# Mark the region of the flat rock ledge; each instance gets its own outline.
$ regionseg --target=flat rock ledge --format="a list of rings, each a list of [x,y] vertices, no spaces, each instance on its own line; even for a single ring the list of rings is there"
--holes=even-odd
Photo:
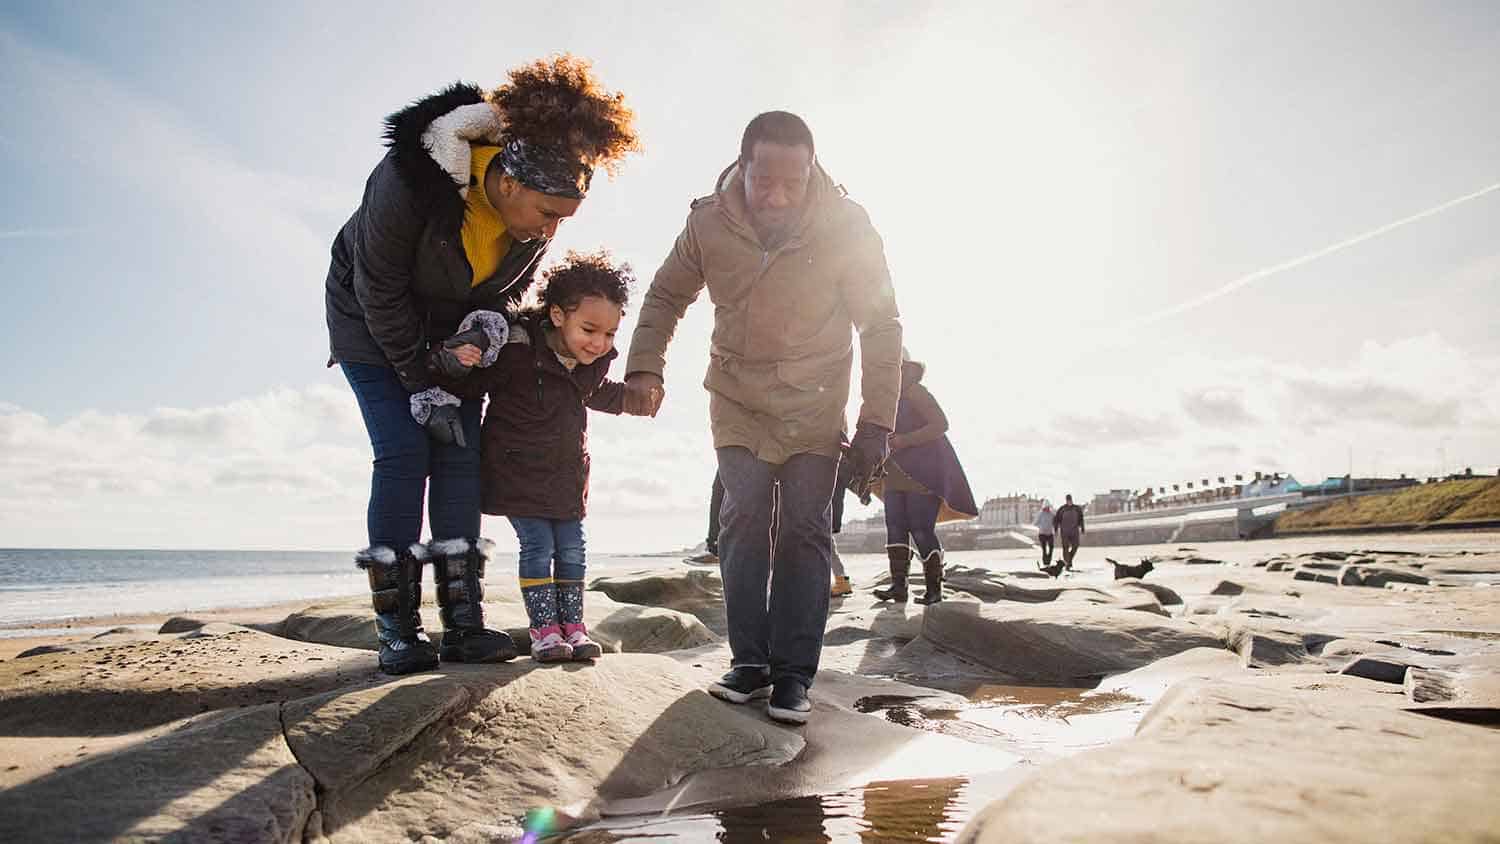
[[[1401,688],[1350,677],[1271,674],[1232,680],[1197,681],[1176,686],[1148,713],[1133,739],[1047,765],[976,816],[956,839],[960,844],[1160,841],[1493,842],[1500,827],[1500,800],[1495,799],[1494,784],[1500,781],[1500,731],[1401,711]]]

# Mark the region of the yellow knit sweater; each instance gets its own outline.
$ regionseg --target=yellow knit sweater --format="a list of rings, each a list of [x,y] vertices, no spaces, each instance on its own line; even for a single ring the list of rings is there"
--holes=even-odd
[[[494,274],[511,245],[512,241],[498,212],[491,204],[484,189],[485,175],[491,161],[500,151],[499,146],[473,145],[471,155],[471,183],[466,202],[467,206],[461,233],[464,251],[472,270],[471,286],[477,286]]]

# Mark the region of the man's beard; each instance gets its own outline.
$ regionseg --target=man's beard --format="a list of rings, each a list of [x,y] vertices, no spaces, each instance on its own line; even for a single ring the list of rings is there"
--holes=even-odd
[[[755,217],[752,222],[758,236],[764,246],[770,247],[778,245],[785,241],[790,235],[795,219],[794,215],[787,215],[778,219],[767,219],[763,217]]]

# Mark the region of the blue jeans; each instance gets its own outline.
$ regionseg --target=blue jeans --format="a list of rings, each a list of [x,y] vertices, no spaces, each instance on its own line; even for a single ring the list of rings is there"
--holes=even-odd
[[[561,581],[582,581],[585,575],[586,541],[582,522],[578,520],[556,520],[544,518],[509,517],[519,542],[519,576],[524,580],[552,578]]]
[[[341,368],[356,397],[370,439],[374,458],[367,522],[369,544],[401,549],[421,540],[423,498],[426,493],[432,539],[475,538],[480,534],[480,466],[479,443],[481,406],[478,400],[463,401],[460,412],[468,448],[433,443],[424,429],[412,418],[409,405],[410,395],[391,368],[371,364],[341,363]]]
[[[906,545],[910,535],[910,544],[914,545],[919,559],[925,560],[932,552],[941,548],[935,529],[937,516],[940,508],[940,500],[935,494],[893,491],[884,496],[887,547]]]
[[[818,668],[828,609],[832,541],[830,513],[838,461],[821,455],[799,453],[780,465],[763,462],[742,446],[717,449],[719,474],[726,490],[721,510],[720,560],[732,666],[768,666],[773,683],[788,678],[810,687]],[[772,543],[773,515],[778,515],[774,548]]]

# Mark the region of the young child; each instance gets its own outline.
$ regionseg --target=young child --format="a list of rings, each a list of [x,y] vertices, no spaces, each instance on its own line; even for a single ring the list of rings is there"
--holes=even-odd
[[[492,366],[474,370],[454,390],[464,395],[489,394],[481,434],[482,511],[508,517],[518,537],[520,586],[530,623],[531,655],[538,661],[592,660],[602,654],[601,646],[589,638],[583,616],[585,557],[584,519],[588,492],[587,409],[619,414],[626,409],[624,384],[605,377],[615,356],[614,340],[634,279],[627,264],[614,265],[606,252],[592,254],[569,253],[563,263],[545,272],[538,305],[521,312]]]

